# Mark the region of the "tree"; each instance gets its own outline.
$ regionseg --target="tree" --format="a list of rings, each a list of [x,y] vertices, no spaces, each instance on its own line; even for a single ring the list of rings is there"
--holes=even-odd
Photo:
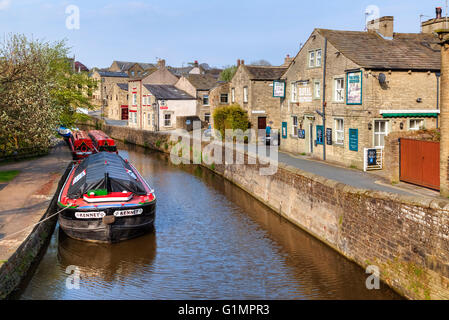
[[[85,74],[74,73],[67,57],[69,51],[64,41],[53,43],[44,42],[37,40],[29,40],[25,35],[9,35],[0,46],[0,149],[11,151],[15,149],[37,146],[44,148],[48,146],[58,124],[71,125],[80,117],[75,110],[79,107],[90,109],[93,108],[89,101],[88,92],[96,87],[96,83]]]
[[[239,129],[245,132],[250,126],[248,114],[240,105],[234,103],[234,105],[219,107],[214,110],[213,115],[214,121],[214,125],[215,129],[220,131],[222,137],[225,138],[225,133],[226,129],[239,130]]]
[[[266,60],[262,59],[255,61],[251,63],[251,65],[256,66],[272,66],[272,64]]]
[[[230,82],[234,76],[237,70],[237,66],[227,66],[229,67],[225,67],[225,68],[220,74],[220,78],[218,78],[222,81]]]

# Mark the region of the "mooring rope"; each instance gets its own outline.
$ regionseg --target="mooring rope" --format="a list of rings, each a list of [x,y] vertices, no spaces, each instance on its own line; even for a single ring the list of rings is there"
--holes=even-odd
[[[0,239],[0,242],[4,241],[5,239],[10,238],[15,235],[19,234],[31,228],[33,228],[49,220],[60,213],[69,208],[70,207],[67,207],[63,209],[42,220],[38,222],[23,229],[8,235]]]

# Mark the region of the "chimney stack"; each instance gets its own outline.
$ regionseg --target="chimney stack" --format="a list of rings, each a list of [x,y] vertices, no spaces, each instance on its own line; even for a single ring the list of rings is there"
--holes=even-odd
[[[244,62],[246,61],[242,60],[241,61],[241,65],[244,65]]]
[[[285,60],[284,59],[284,64],[281,66],[286,67],[290,66],[290,65],[294,59],[295,58],[291,58],[289,54],[287,54]]]
[[[394,17],[390,16],[386,16],[378,19],[372,20],[368,22],[367,27],[368,32],[376,32],[382,36],[386,38],[393,38],[394,30]]]
[[[436,19],[441,19],[442,17],[442,9],[441,7],[437,7],[436,10]]]
[[[157,64],[159,69],[162,68],[164,68],[166,63],[165,59],[160,59]]]
[[[237,61],[237,67],[239,67],[241,63],[241,61],[239,58]]]
[[[199,64],[197,60],[194,61],[194,66],[197,67],[199,66]]]

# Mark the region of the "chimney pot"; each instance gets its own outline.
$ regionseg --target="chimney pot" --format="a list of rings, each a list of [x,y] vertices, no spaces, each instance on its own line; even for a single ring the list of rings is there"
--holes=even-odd
[[[240,66],[241,62],[241,61],[239,58],[237,61],[237,67]]]
[[[165,67],[166,62],[165,59],[162,59],[158,61],[158,67],[161,68]]]
[[[241,63],[243,66],[245,61],[243,59],[242,61],[241,59]]]
[[[436,10],[436,19],[438,19],[442,18],[442,9],[441,7],[437,7]]]

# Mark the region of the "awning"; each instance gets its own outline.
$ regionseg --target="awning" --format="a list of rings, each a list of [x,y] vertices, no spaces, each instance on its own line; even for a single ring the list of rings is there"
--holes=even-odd
[[[383,117],[384,118],[436,118],[440,115],[440,110],[381,110],[380,113]]]

